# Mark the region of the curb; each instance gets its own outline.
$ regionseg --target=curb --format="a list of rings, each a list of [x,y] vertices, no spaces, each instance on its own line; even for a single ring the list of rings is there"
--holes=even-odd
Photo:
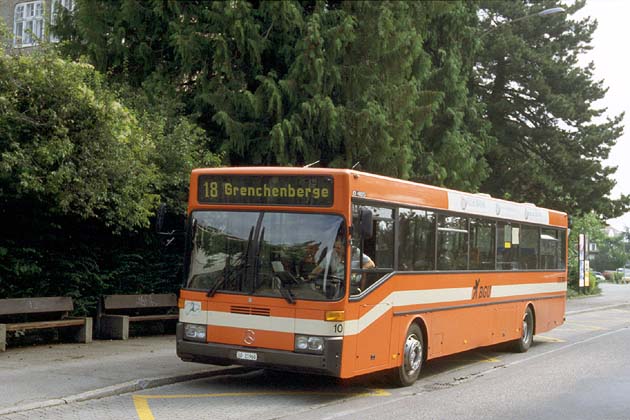
[[[583,313],[594,312],[604,310],[617,308],[626,307],[630,306],[630,302],[625,302],[627,303],[622,303],[610,305],[598,306],[590,308],[582,309],[571,311],[565,312],[565,316],[574,315]]]
[[[22,404],[3,409],[0,409],[0,416],[38,409],[39,409],[108,397],[154,388],[166,385],[228,374],[237,374],[251,372],[253,368],[235,367],[218,367],[211,370],[190,374],[150,378],[138,379],[89,391],[74,395],[38,402]]]

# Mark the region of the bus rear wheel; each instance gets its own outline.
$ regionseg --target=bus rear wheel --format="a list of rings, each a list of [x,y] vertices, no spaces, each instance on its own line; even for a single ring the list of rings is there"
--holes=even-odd
[[[523,317],[522,326],[522,331],[521,338],[513,342],[513,348],[515,352],[522,353],[526,352],[531,346],[533,341],[534,329],[534,318],[532,310],[530,306],[528,306]]]
[[[421,329],[418,325],[414,323],[408,329],[403,347],[402,358],[402,364],[394,372],[393,378],[396,385],[405,387],[414,384],[419,376],[424,358],[424,341]]]

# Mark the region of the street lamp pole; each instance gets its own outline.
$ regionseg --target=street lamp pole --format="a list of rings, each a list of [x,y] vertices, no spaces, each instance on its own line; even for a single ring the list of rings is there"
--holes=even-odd
[[[482,37],[491,32],[506,25],[512,24],[532,17],[542,17],[565,12],[565,9],[561,7],[554,7],[556,8],[551,8],[543,10],[539,12],[534,13],[501,23],[483,32],[480,37]]]

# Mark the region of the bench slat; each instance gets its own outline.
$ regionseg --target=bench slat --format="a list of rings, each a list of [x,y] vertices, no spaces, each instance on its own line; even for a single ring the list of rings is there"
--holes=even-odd
[[[36,298],[26,298],[0,299],[0,315],[6,315],[53,312],[69,312],[73,310],[73,303],[71,297],[40,297]]]
[[[67,320],[50,321],[32,322],[11,324],[7,324],[7,331],[27,330],[32,329],[39,329],[59,327],[72,326],[80,326],[85,324],[85,319],[65,319]]]
[[[160,315],[150,315],[134,316],[130,316],[129,319],[130,322],[137,321],[142,321],[165,320],[177,320],[179,316],[178,314],[165,314]]]
[[[104,309],[128,309],[149,308],[172,307],[177,306],[177,299],[176,295],[171,293],[172,294],[156,294],[134,295],[108,295],[103,297],[103,305]]]

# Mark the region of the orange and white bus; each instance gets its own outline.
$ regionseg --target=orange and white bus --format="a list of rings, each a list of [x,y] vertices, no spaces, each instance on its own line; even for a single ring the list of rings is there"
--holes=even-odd
[[[388,369],[397,383],[404,386],[414,383],[425,360],[503,342],[512,342],[516,351],[527,351],[535,335],[563,324],[567,284],[567,214],[526,204],[499,200],[486,195],[466,193],[346,169],[249,167],[193,170],[189,195],[185,283],[180,293],[176,351],[182,360],[222,365],[236,364],[330,375],[345,378]]]

